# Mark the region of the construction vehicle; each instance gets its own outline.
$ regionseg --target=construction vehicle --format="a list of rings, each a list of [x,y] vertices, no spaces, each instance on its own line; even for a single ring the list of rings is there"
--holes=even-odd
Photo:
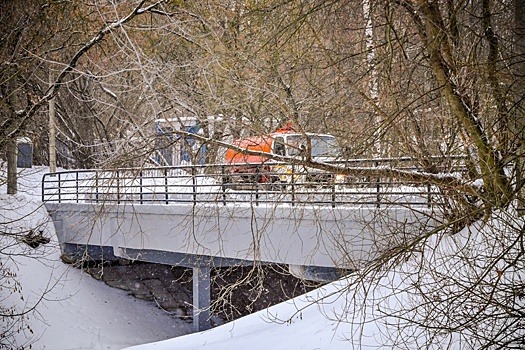
[[[236,140],[232,143],[236,148],[230,148],[225,152],[225,162],[231,166],[228,181],[232,183],[245,183],[252,184],[256,183],[283,186],[291,183],[300,184],[307,186],[329,184],[344,182],[344,176],[295,164],[294,160],[301,160],[310,159],[317,162],[332,162],[341,157],[341,150],[334,135],[313,133],[301,133],[294,129],[292,124],[288,123],[271,134],[254,136]]]

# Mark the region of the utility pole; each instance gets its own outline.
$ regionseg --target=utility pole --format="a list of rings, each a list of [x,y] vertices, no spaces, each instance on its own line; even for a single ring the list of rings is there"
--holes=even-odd
[[[49,124],[48,128],[49,134],[49,162],[50,172],[52,173],[56,172],[56,168],[57,164],[56,159],[56,126],[55,121],[56,117],[55,100],[54,96],[48,101],[49,107]],[[49,84],[51,89],[54,83],[52,74],[50,69],[49,76]]]

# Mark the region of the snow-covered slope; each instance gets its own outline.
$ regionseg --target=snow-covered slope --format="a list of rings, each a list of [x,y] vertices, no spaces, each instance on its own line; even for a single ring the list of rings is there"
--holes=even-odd
[[[312,293],[275,306],[213,329],[203,332],[180,337],[170,340],[133,347],[126,350],[145,350],[156,349],[161,350],[184,349],[212,349],[216,350],[245,349],[255,350],[264,349],[345,349],[351,348],[347,338],[351,336],[349,327],[339,321],[340,315],[337,314],[345,298],[339,291],[344,288],[345,280],[327,286]],[[373,325],[368,325],[363,331],[366,336],[372,337],[378,333]],[[319,303],[319,297],[326,297]]]
[[[120,290],[111,288],[78,269],[64,264],[60,259],[60,250],[54,234],[54,229],[39,199],[41,175],[46,168],[25,169],[19,182],[19,195],[5,195],[6,191],[5,187],[0,188],[0,228],[2,232],[26,234],[31,228],[36,232],[42,229],[44,236],[51,237],[51,242],[35,249],[10,237],[3,236],[0,243],[3,249],[0,258],[4,264],[10,266],[20,284],[21,292],[10,293],[5,288],[0,292],[3,307],[15,306],[18,311],[28,310],[36,305],[35,309],[29,313],[22,331],[16,335],[17,344],[22,345],[32,342],[32,349],[119,349],[128,346],[166,339],[189,333],[192,326],[166,314],[153,303],[138,300]],[[8,253],[12,260],[7,258]]]
[[[519,260],[520,249],[520,228],[525,227],[524,221],[509,209],[505,212],[494,212],[492,217],[476,223],[453,235],[437,234],[422,241],[419,251],[398,262],[393,262],[389,269],[362,275],[355,274],[297,298],[208,331],[159,342],[132,347],[126,350],[142,350],[209,349],[218,350],[241,349],[259,350],[302,349],[417,349],[421,348],[450,349],[477,349],[487,345],[488,338],[510,348],[522,348],[525,344],[525,328],[520,327],[520,312],[525,306],[525,298],[511,291],[522,286],[525,279],[523,259]]]

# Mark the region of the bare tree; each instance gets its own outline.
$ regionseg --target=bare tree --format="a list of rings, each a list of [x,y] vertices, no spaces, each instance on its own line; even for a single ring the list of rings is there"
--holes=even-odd
[[[27,2],[22,5],[19,1],[5,1],[0,4],[0,13],[2,30],[0,76],[2,80],[0,91],[0,124],[1,128],[0,147],[2,151],[7,150],[7,173],[8,193],[15,194],[17,185],[16,156],[16,141],[18,137],[33,133],[46,132],[41,121],[46,119],[43,109],[49,99],[54,97],[72,77],[71,73],[81,64],[82,59],[108,35],[136,17],[150,11],[158,6],[159,2],[137,1],[124,8],[120,8],[123,15],[107,23],[88,22],[91,7],[71,6],[69,4],[43,1]],[[38,258],[44,258],[26,251],[24,247],[36,248],[40,245],[48,243],[50,239],[40,232],[40,223],[35,223],[35,227],[26,227],[24,218],[34,213],[26,213],[17,217],[12,204],[3,201],[0,205],[4,211],[16,216],[0,218],[0,238],[1,242],[0,257],[0,273],[2,277],[2,304],[0,311],[2,318],[2,329],[0,333],[0,348],[23,348],[31,345],[29,341],[23,344],[16,344],[13,340],[13,335],[20,332],[32,333],[31,327],[25,323],[26,315],[34,309],[38,303],[22,310],[4,304],[8,294],[15,295],[22,293],[13,267],[16,263],[14,256],[21,255]],[[48,67],[58,65],[56,78],[48,88]],[[87,35],[81,31],[82,25],[97,28]],[[66,17],[70,17],[68,21],[54,20]]]
[[[402,258],[411,257],[416,263],[415,273],[403,272],[418,282],[417,288],[409,290],[417,300],[410,310],[404,308],[398,313],[386,313],[385,317],[397,317],[401,328],[420,327],[426,331],[423,344],[456,344],[455,333],[475,347],[522,347],[519,340],[520,298],[522,288],[523,224],[511,218],[521,187],[521,141],[523,130],[519,124],[521,113],[521,95],[512,90],[520,84],[522,72],[508,68],[523,63],[522,53],[516,51],[514,23],[520,26],[519,10],[506,2],[403,1],[394,3],[377,2],[374,8],[375,37],[378,79],[381,93],[376,101],[367,95],[366,84],[359,84],[361,78],[372,73],[344,65],[357,56],[365,63],[366,41],[363,24],[346,35],[362,45],[360,50],[350,51],[348,42],[342,44],[324,34],[329,23],[331,31],[342,29],[342,16],[356,10],[350,5],[325,2],[305,5],[299,2],[276,3],[270,8],[262,7],[243,12],[242,18],[250,18],[250,24],[256,27],[259,11],[270,11],[275,22],[266,20],[266,41],[241,46],[245,48],[257,47],[258,57],[245,56],[254,67],[264,92],[272,92],[273,102],[286,111],[284,115],[306,129],[318,116],[314,103],[337,94],[344,98],[345,81],[356,93],[362,103],[382,116],[380,125],[374,122],[368,130],[365,144],[372,145],[376,130],[380,130],[381,140],[385,154],[415,156],[424,171],[416,173],[397,169],[359,169],[361,174],[402,179],[438,186],[449,200],[443,205],[444,223],[436,230],[422,233],[420,238],[393,248],[361,274],[363,288],[367,289],[384,267],[395,268]],[[463,256],[454,262],[452,275],[445,259],[438,261],[419,260],[418,250],[441,249],[437,242],[449,234],[458,234],[452,240]],[[462,178],[446,177],[436,173],[438,165],[431,155],[446,157],[465,154],[467,171]],[[388,344],[399,346],[417,344],[417,340],[408,336],[388,340]],[[351,125],[360,123],[357,115],[343,115],[333,120]],[[472,248],[473,241],[485,248],[497,244],[499,248],[484,252]],[[334,112],[342,99],[323,106],[327,112]],[[413,312],[422,317],[412,322],[403,312]],[[334,91],[319,89],[325,84],[340,87]],[[469,310],[468,298],[476,301],[475,311]],[[342,76],[335,74],[352,68],[354,73]],[[461,274],[461,268],[469,269],[472,278]],[[332,170],[324,165],[308,163],[305,165]],[[498,222],[503,222],[506,228],[498,228]],[[490,235],[501,235],[495,242]],[[313,64],[311,52],[317,53]],[[261,132],[253,121],[254,131]],[[350,176],[357,170],[347,169]],[[477,334],[476,327],[484,330]]]

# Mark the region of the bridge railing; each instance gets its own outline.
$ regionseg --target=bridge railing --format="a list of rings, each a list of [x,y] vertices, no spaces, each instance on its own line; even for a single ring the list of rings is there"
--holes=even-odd
[[[217,164],[143,168],[142,169],[90,170],[67,171],[45,174],[42,180],[42,201],[47,202],[92,203],[177,204],[218,203],[222,205],[245,203],[256,205],[267,203],[279,203],[293,206],[306,204],[330,206],[353,205],[368,205],[380,207],[384,205],[421,206],[431,207],[441,202],[442,196],[438,188],[432,185],[413,183],[390,178],[359,176],[359,168],[382,167],[389,167],[406,170],[421,170],[421,166],[409,157],[397,159],[360,159],[333,163],[342,169],[352,168],[354,175],[350,176],[307,168],[302,166],[275,162],[268,162],[262,165],[248,163],[240,165]],[[448,173],[465,171],[461,159],[446,158],[439,162],[434,162],[434,172]]]

